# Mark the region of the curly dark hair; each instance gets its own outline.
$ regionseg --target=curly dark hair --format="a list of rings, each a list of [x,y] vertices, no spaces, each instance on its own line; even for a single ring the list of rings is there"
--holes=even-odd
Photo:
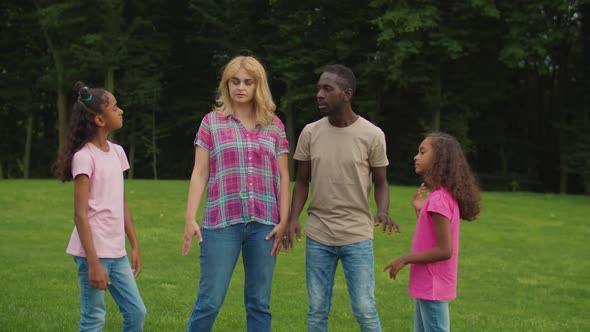
[[[64,182],[72,180],[71,163],[74,154],[87,143],[96,135],[97,129],[94,118],[97,115],[102,114],[104,106],[109,103],[106,95],[107,91],[100,88],[93,88],[89,89],[83,81],[79,81],[74,84],[73,90],[76,94],[76,98],[71,108],[70,124],[66,141],[59,154],[53,169],[55,177]]]
[[[479,184],[468,163],[459,142],[451,135],[441,132],[435,132],[427,135],[426,138],[430,140],[434,154],[433,166],[424,175],[425,182],[432,189],[442,187],[448,190],[457,201],[459,206],[461,219],[471,221],[477,219],[480,211],[480,193]]]

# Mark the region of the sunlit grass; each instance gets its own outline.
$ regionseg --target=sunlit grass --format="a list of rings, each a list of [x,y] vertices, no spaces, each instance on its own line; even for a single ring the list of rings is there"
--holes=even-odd
[[[452,330],[457,331],[589,331],[590,327],[587,311],[590,306],[590,285],[587,280],[590,270],[590,197],[524,193],[494,193],[483,193],[483,212],[480,220],[472,223],[462,222],[458,298],[450,304]],[[79,297],[75,262],[64,252],[72,229],[72,185],[50,180],[0,181],[0,253],[3,264],[0,274],[2,285],[0,331],[75,331],[79,318]],[[194,246],[188,258],[180,255],[188,181],[136,181],[126,181],[128,200],[134,217],[143,259],[143,271],[137,281],[148,310],[146,331],[183,331],[195,299],[198,285],[198,246]],[[390,236],[375,232],[376,292],[377,304],[384,331],[412,331],[413,301],[407,294],[408,270],[402,271],[397,281],[392,281],[381,271],[383,266],[410,248],[415,217],[408,201],[413,188],[393,186],[391,190],[391,214],[401,227],[403,233]],[[293,252],[280,254],[274,276],[272,305],[273,331],[304,331],[306,327],[307,298],[305,286],[304,243],[300,243]],[[243,269],[239,261],[226,300],[214,327],[215,331],[245,331],[245,310],[243,304]],[[337,272],[330,323],[330,331],[359,331],[351,310],[342,270]],[[105,331],[121,331],[121,319],[114,301],[107,295],[108,316]]]

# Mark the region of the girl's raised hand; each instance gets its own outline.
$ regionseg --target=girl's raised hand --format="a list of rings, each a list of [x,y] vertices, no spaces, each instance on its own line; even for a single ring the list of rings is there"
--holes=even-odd
[[[423,195],[426,190],[426,188],[425,183],[422,183],[412,197],[412,204],[416,211],[418,213],[421,209],[423,205],[425,200],[423,197]]]
[[[185,224],[185,226],[183,238],[183,244],[182,255],[185,256],[189,253],[193,238],[195,235],[199,239],[199,243],[203,241],[202,236],[199,225],[194,221],[190,222],[188,220]]]
[[[404,268],[407,264],[406,260],[405,259],[403,255],[402,257],[400,257],[394,261],[386,265],[384,269],[383,270],[384,272],[389,269],[389,272],[390,278],[395,280],[398,272]]]

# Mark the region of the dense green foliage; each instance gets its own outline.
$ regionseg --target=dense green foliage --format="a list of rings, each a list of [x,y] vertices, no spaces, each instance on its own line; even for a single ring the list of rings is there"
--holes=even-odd
[[[315,85],[324,65],[341,62],[354,70],[360,83],[353,108],[385,130],[388,142],[391,180],[396,183],[415,183],[410,160],[424,133],[438,128],[459,137],[485,188],[493,190],[524,190],[590,193],[590,95],[590,2],[582,0],[491,0],[435,1],[374,0],[370,1],[330,0],[313,1],[303,0],[181,0],[177,1],[101,0],[10,0],[0,3],[0,73],[0,178],[48,177],[67,123],[72,84],[78,80],[113,90],[125,112],[125,127],[114,137],[126,149],[132,164],[131,178],[188,178],[193,158],[192,140],[203,115],[211,109],[221,68],[228,59],[248,49],[266,63],[278,111],[286,125],[292,149],[303,126],[319,116],[314,105]]]

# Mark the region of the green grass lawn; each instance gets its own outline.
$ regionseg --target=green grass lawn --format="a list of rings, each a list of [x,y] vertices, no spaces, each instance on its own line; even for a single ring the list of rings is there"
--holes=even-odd
[[[458,298],[450,303],[451,323],[453,331],[590,331],[590,206],[590,197],[546,194],[489,192],[483,194],[481,219],[472,223],[462,222]],[[2,260],[0,308],[0,331],[73,331],[77,329],[79,306],[76,265],[65,250],[73,225],[73,184],[61,184],[54,180],[0,181],[0,256]],[[134,217],[142,254],[143,270],[137,281],[148,311],[145,331],[183,331],[196,297],[198,282],[198,246],[194,246],[188,257],[181,257],[182,238],[188,181],[135,181],[126,181],[128,200]],[[393,186],[391,190],[391,214],[401,227],[401,234],[387,236],[375,231],[376,300],[384,331],[412,331],[413,301],[407,294],[408,268],[403,270],[395,282],[381,272],[383,266],[410,248],[415,219],[409,200],[414,188]],[[293,251],[279,256],[274,276],[272,306],[274,331],[305,331],[307,300],[305,287],[304,242]],[[214,331],[245,331],[245,312],[243,304],[243,269],[239,261],[226,300],[214,327]],[[337,271],[330,322],[330,331],[358,331],[358,326],[352,314],[342,270]],[[115,303],[107,296],[108,315],[105,331],[121,331],[121,318]]]

